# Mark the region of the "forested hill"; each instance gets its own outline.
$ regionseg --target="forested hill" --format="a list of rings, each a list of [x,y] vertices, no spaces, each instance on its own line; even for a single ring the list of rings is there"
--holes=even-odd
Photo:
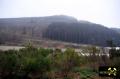
[[[120,28],[110,28],[113,30],[119,33],[120,33]]]
[[[113,40],[115,44],[119,46],[120,44],[120,34],[117,33],[117,32],[110,29],[101,25],[88,22],[81,22],[75,23],[55,22],[57,23],[53,23],[49,25],[45,32],[44,31],[43,37],[48,38],[53,40],[57,40],[70,42],[86,44],[90,44],[99,45],[106,46],[106,41],[111,40]]]
[[[79,21],[73,17],[69,16],[61,15],[57,15],[55,16],[38,17],[34,17],[16,18],[6,18],[0,19],[0,43],[6,43],[13,42],[17,43],[20,42],[20,43],[24,41],[25,40],[31,39],[42,40],[43,38],[48,39],[64,41],[77,43],[81,44],[90,44],[101,45],[105,46],[107,40],[113,40],[116,44],[120,46],[120,34],[114,30],[108,28],[101,25],[85,21]]]
[[[42,39],[42,33],[48,26],[50,24],[53,22],[64,22],[68,23],[77,22],[77,21],[78,20],[73,17],[62,15],[56,15],[54,16],[38,17],[30,17],[14,18],[1,18],[0,21],[0,43],[4,43],[8,42],[8,43],[12,42],[19,43],[17,42],[22,42],[26,39]]]

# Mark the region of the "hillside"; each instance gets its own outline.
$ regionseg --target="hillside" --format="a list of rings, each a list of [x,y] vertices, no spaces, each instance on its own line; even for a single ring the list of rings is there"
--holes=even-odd
[[[58,23],[53,23],[49,25],[50,26],[46,29],[46,33],[45,31],[43,35],[46,39],[47,38],[54,40],[60,40],[70,42],[81,44],[81,43],[84,44],[90,44],[106,46],[106,41],[111,40],[113,40],[115,44],[119,46],[120,40],[119,42],[120,38],[120,34],[115,31],[112,30],[101,25],[88,22],[84,22],[72,23],[68,23],[58,22],[60,23],[56,22]]]
[[[31,17],[15,18],[4,18],[0,19],[0,41],[1,43],[12,42],[17,42],[17,43],[22,41],[26,39],[42,39],[42,33],[48,26],[50,24],[53,22],[65,22],[69,23],[72,22],[76,22],[78,21],[74,18],[69,16],[59,15],[60,16],[56,15],[54,16],[38,17]]]
[[[107,40],[112,40],[118,45],[116,46],[120,46],[120,34],[117,32],[108,28],[103,26],[103,25],[93,23],[85,21],[79,21],[73,17],[62,15],[57,15],[55,16],[38,17],[34,17],[16,18],[8,18],[0,19],[0,43],[22,43],[29,39],[40,40],[46,39],[47,40],[55,40],[69,42],[80,44],[89,44],[100,45],[105,46]]]
[[[113,30],[119,33],[120,33],[120,28],[110,28]]]

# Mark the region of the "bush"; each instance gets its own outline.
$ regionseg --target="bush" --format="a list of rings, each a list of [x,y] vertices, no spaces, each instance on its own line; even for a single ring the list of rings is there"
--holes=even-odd
[[[1,53],[0,54],[0,69],[3,79],[5,77],[7,79],[8,78],[12,78],[13,74],[14,76],[18,65],[17,62],[18,58],[17,57],[17,51],[13,50],[7,50],[9,51],[5,51]]]
[[[47,74],[52,71],[53,72],[58,72],[58,73],[60,72],[61,77],[69,79],[71,79],[72,78],[67,75],[71,72],[73,73],[80,72],[79,70],[80,65],[84,62],[80,56],[72,49],[68,49],[64,52],[59,51],[59,53],[58,54],[56,50],[54,54],[52,49],[37,48],[30,46],[27,47],[23,48],[18,51],[15,50],[1,51],[0,56],[0,72],[2,75],[1,79],[7,79],[12,78],[10,79],[15,79],[20,78],[18,79],[23,79],[34,78],[32,79],[38,78],[45,79],[49,78],[50,75]],[[84,72],[87,74],[88,74],[89,71]],[[56,74],[54,73],[54,77]],[[76,68],[77,68],[79,69],[75,69]]]
[[[81,78],[84,79],[88,79],[88,76],[89,78],[95,74],[97,73],[95,72],[90,68],[83,68],[77,67],[73,69],[74,72],[79,73]]]

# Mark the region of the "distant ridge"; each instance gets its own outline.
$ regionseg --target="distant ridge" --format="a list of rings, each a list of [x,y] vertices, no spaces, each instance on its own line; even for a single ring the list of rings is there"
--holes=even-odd
[[[44,36],[46,38],[48,38],[53,40],[57,40],[76,43],[81,44],[90,44],[102,46],[106,46],[107,45],[107,41],[109,40],[113,40],[113,41],[118,47],[120,44],[120,34],[115,31],[101,25],[92,23],[85,22],[71,23],[65,23],[58,22],[50,24],[44,33],[43,37]]]
[[[108,40],[113,40],[119,47],[120,43],[120,34],[114,30],[108,28],[102,25],[93,23],[92,22],[84,21],[80,21],[73,17],[64,15],[55,15],[55,16],[37,17],[31,17],[13,18],[1,18],[0,21],[0,39],[1,43],[7,43],[11,42],[20,43],[24,42],[24,40],[29,39],[37,39],[35,40],[41,39],[45,39],[58,40],[62,41],[71,42],[82,44],[92,44],[105,46],[106,44],[105,42]]]
[[[119,33],[120,33],[120,28],[110,28],[113,30]]]

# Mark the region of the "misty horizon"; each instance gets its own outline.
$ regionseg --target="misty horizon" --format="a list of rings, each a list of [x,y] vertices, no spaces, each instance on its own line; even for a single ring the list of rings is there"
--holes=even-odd
[[[80,20],[75,17],[66,15],[61,15],[63,14],[59,15],[54,15],[42,16],[37,16],[25,17],[10,17],[0,18],[1,19],[16,19],[29,18],[42,18],[46,17],[59,16],[63,16],[66,17],[64,16],[69,17],[76,19],[78,22],[87,22],[97,24],[101,25],[108,28],[116,28],[120,29],[120,27],[112,27],[106,26],[102,24],[93,22],[86,20]]]
[[[31,17],[41,17],[57,15],[64,15],[71,16],[77,19],[78,20],[82,20],[99,24],[112,28],[120,28],[120,12],[119,5],[120,1],[118,0],[111,0],[107,1],[103,0],[56,0],[23,0],[10,0],[12,1],[6,0],[1,0],[0,3],[0,18],[14,18]]]

